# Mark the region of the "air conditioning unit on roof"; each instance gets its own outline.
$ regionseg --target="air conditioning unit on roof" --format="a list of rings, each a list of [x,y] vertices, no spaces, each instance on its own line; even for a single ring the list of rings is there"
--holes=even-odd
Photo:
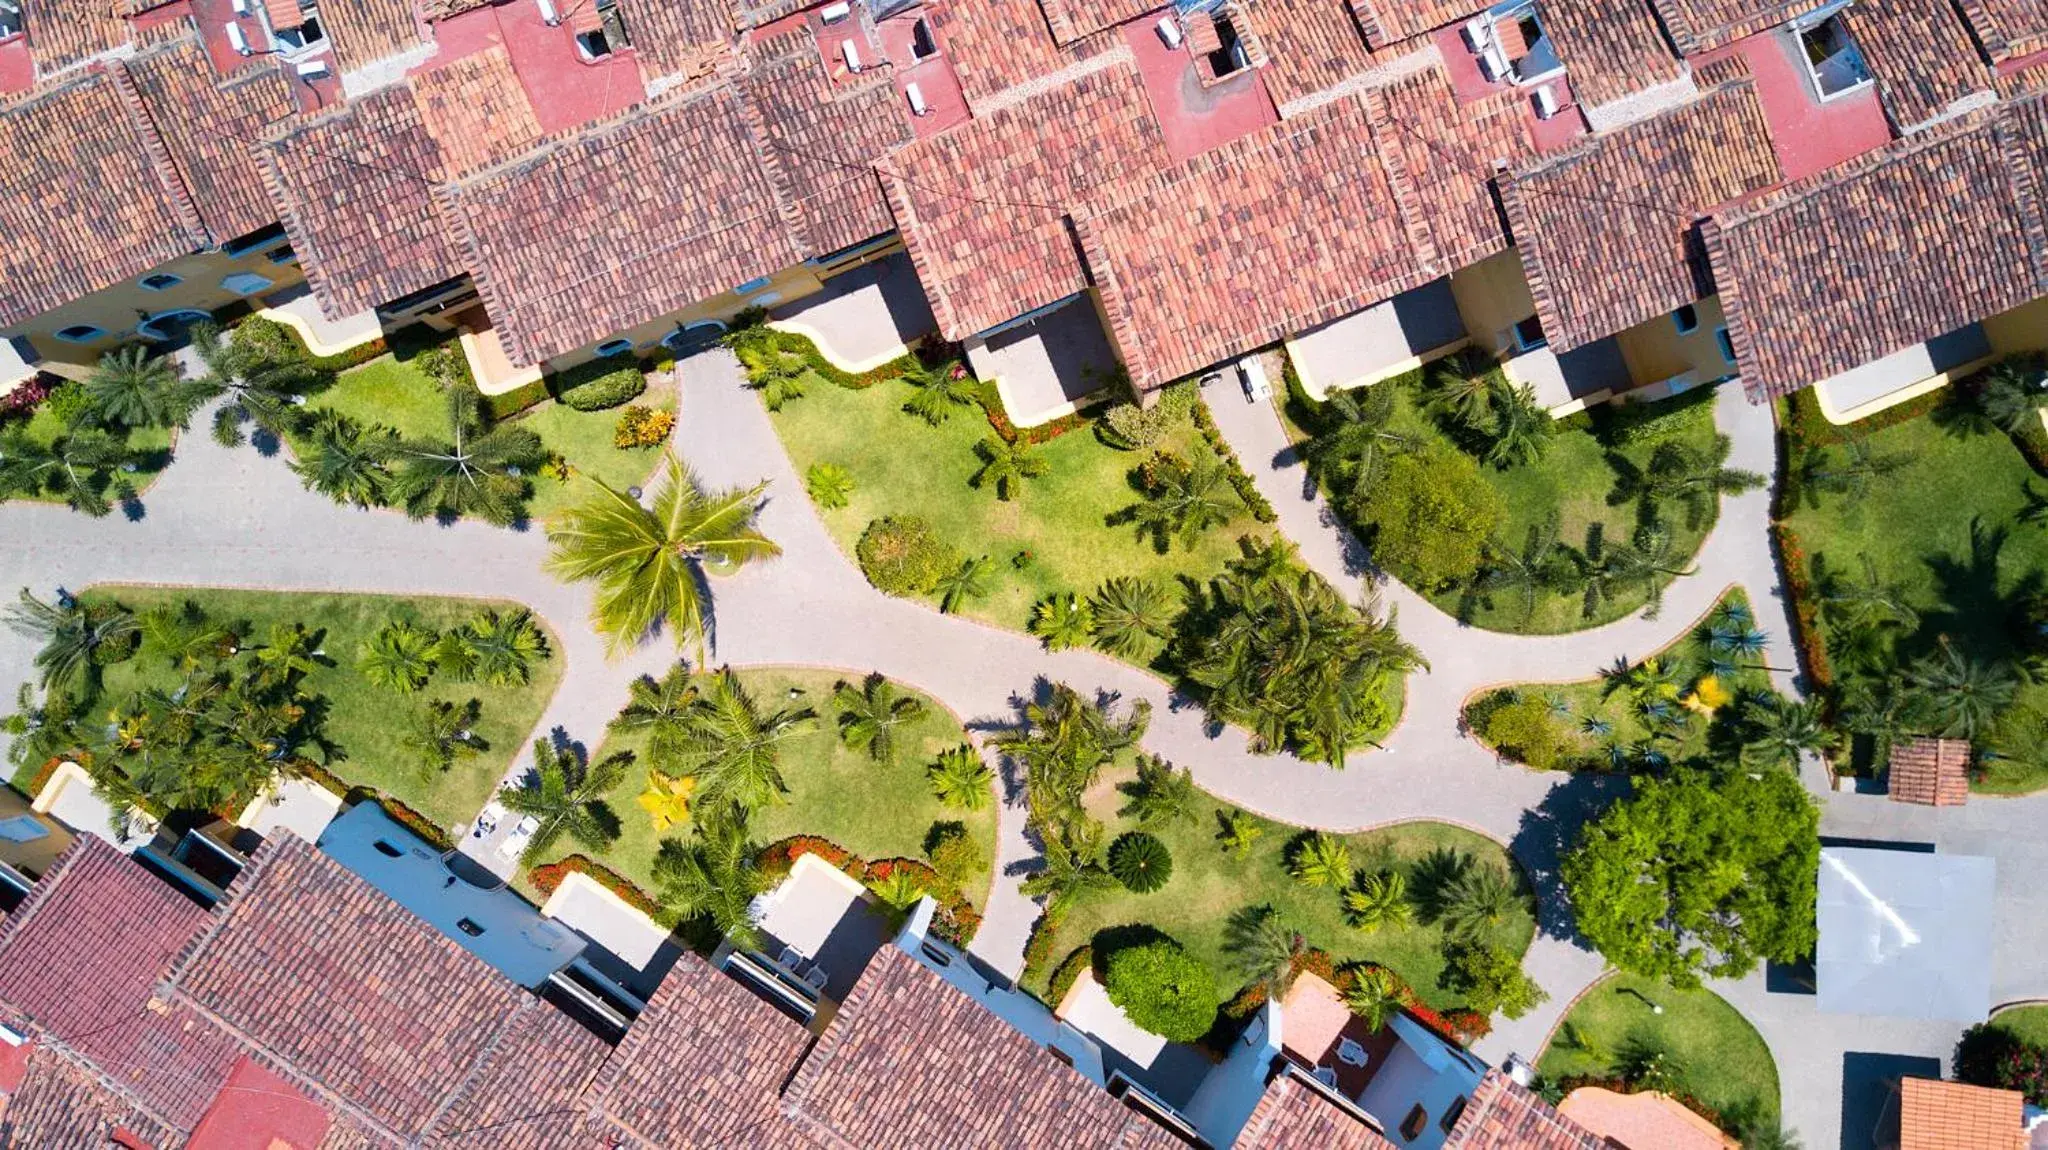
[[[827,25],[837,24],[847,19],[851,13],[851,7],[847,0],[838,0],[821,9],[819,13],[821,21]]]

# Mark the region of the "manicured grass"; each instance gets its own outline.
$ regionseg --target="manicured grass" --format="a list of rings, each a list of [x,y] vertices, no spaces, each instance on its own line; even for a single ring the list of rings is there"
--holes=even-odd
[[[1938,412],[1862,431],[1872,453],[1904,459],[1899,470],[1876,481],[1880,489],[1863,498],[1822,495],[1819,506],[1800,505],[1785,520],[1805,554],[1859,582],[1864,557],[1875,563],[1880,579],[1895,586],[1922,615],[1918,628],[1898,643],[1896,654],[1901,667],[1936,648],[1938,636],[1946,635],[1962,652],[1991,663],[2017,656],[2015,614],[2022,598],[2041,593],[2048,576],[2048,531],[2022,522],[2028,481],[2040,482],[2013,441],[2002,433],[1969,429],[1943,417]],[[2000,761],[1973,788],[1990,793],[2024,793],[2048,786],[2048,776]],[[2048,712],[2048,682],[2038,681],[2021,687],[2014,708]],[[1985,542],[2002,535],[2002,544],[1972,557],[1972,524]],[[1828,650],[1838,680],[1851,671],[1840,653]],[[1942,403],[1967,403],[1962,396],[1949,396]]]
[[[1444,931],[1417,918],[1408,926],[1363,933],[1345,921],[1339,890],[1303,885],[1288,873],[1286,858],[1301,829],[1267,820],[1248,857],[1237,858],[1218,841],[1219,815],[1229,807],[1201,795],[1190,818],[1151,831],[1167,846],[1173,860],[1172,876],[1159,891],[1138,895],[1120,887],[1081,896],[1058,926],[1046,967],[1026,970],[1025,986],[1037,994],[1046,995],[1053,967],[1106,928],[1144,924],[1174,937],[1211,968],[1226,997],[1242,984],[1223,950],[1227,921],[1238,909],[1269,905],[1304,935],[1308,944],[1340,961],[1373,960],[1398,971],[1428,1005],[1444,1009],[1458,1003],[1458,996],[1438,985],[1444,966]],[[1345,836],[1353,866],[1362,875],[1390,868],[1408,869],[1439,848],[1465,852],[1481,863],[1508,868],[1520,880],[1520,872],[1502,846],[1477,833],[1442,823],[1413,822]],[[1115,786],[1135,776],[1131,768],[1108,771],[1089,798],[1090,813],[1105,823],[1109,839],[1136,827],[1115,813],[1127,799]],[[1534,903],[1530,900],[1510,919],[1494,929],[1493,940],[1521,955],[1534,936]],[[1413,896],[1421,885],[1411,872],[1408,889]]]
[[[1609,689],[1608,679],[1597,677],[1569,682],[1519,684],[1486,692],[1470,701],[1463,710],[1469,724],[1484,740],[1488,714],[1520,698],[1533,697],[1543,700],[1553,711],[1555,728],[1564,741],[1571,769],[1611,769],[1605,747],[1637,748],[1652,736],[1648,717],[1626,688]],[[1652,657],[1673,674],[1678,696],[1666,701],[1679,725],[1665,729],[1674,736],[1657,745],[1673,761],[1704,754],[1715,717],[1687,704],[1707,705],[1698,697],[1704,679],[1710,675],[1732,702],[1748,692],[1772,690],[1771,674],[1761,665],[1761,656],[1715,651],[1712,641],[1714,624],[1730,606],[1746,611],[1751,605],[1742,588],[1730,588],[1714,609]],[[1714,667],[1717,658],[1734,670]]]
[[[1190,551],[1177,543],[1164,555],[1128,526],[1109,526],[1105,519],[1140,501],[1131,477],[1149,452],[1118,451],[1102,444],[1087,426],[1071,431],[1035,449],[1048,473],[1026,482],[1014,502],[1000,502],[992,489],[974,489],[968,481],[982,465],[974,446],[994,433],[978,407],[960,407],[936,429],[900,409],[913,389],[893,378],[860,390],[817,385],[773,415],[773,422],[800,475],[816,462],[832,462],[850,471],[857,485],[846,508],[819,511],[830,532],[850,557],[866,524],[885,515],[919,515],[930,521],[939,536],[970,557],[984,555],[996,560],[996,585],[986,598],[966,604],[961,613],[1012,630],[1024,630],[1035,602],[1057,592],[1090,593],[1106,579],[1119,576],[1148,577],[1172,588],[1181,575],[1206,581],[1238,554],[1236,540],[1243,535],[1265,538],[1271,533],[1240,506],[1232,523],[1206,533]],[[1180,421],[1159,447],[1189,458],[1209,451],[1190,421]],[[1030,557],[1021,569],[1013,560],[1022,551]]]
[[[143,428],[129,430],[125,443],[138,455],[135,471],[124,476],[139,494],[145,492],[171,462],[175,435],[170,429]],[[63,423],[46,403],[39,406],[22,426],[30,437],[41,443],[49,444],[66,432]],[[36,496],[34,502],[62,502],[46,496]],[[207,434],[207,428],[196,427],[190,434]]]
[[[838,737],[832,692],[840,681],[859,682],[862,674],[797,668],[749,668],[738,674],[763,711],[806,705],[819,713],[813,728],[782,743],[780,768],[789,791],[784,802],[755,811],[751,824],[753,836],[762,846],[798,834],[824,837],[871,862],[889,858],[922,859],[926,836],[936,822],[962,822],[986,859],[993,859],[995,824],[994,804],[976,813],[945,807],[933,795],[924,770],[941,750],[967,742],[958,718],[930,697],[900,686],[901,692],[924,700],[926,714],[900,738],[893,760],[877,765],[861,749],[847,748]],[[687,837],[687,826],[657,832],[648,814],[634,800],[647,789],[648,768],[642,735],[607,736],[597,756],[624,750],[635,752],[635,764],[610,802],[622,825],[622,838],[600,856],[566,841],[561,852],[591,854],[651,894],[656,890],[651,867],[663,837]],[[966,894],[977,907],[987,899],[987,874]]]
[[[1600,982],[1572,1007],[1538,1061],[1538,1072],[1549,1081],[1577,1075],[1611,1076],[1635,1043],[1663,1049],[1678,1068],[1685,1088],[1703,1103],[1727,1117],[1752,1110],[1767,1123],[1776,1119],[1780,1105],[1778,1073],[1769,1049],[1753,1026],[1735,1009],[1709,989],[1679,990],[1631,974],[1616,974]],[[1651,1012],[1651,1001],[1664,1009],[1660,1016]]]
[[[438,673],[424,690],[409,698],[372,685],[354,668],[360,644],[390,621],[401,618],[441,631],[458,625],[485,609],[516,610],[519,605],[499,600],[101,585],[88,589],[84,598],[114,598],[139,613],[153,606],[195,602],[214,619],[246,621],[250,637],[259,641],[271,625],[297,622],[322,633],[321,646],[331,661],[305,677],[305,690],[329,701],[325,732],[347,756],[331,763],[330,772],[350,784],[368,786],[415,809],[444,828],[455,828],[476,815],[513,761],[527,759],[535,727],[562,676],[564,664],[558,653],[532,665],[530,683],[509,689],[456,681]],[[423,775],[400,743],[407,714],[432,698],[463,703],[472,698],[482,699],[482,717],[475,729],[490,749],[439,774]],[[179,675],[160,661],[143,656],[107,669],[107,692],[113,699],[149,685],[176,685]]]
[[[2048,1046],[2048,1005],[2031,1005],[2018,1007],[1999,1012],[1992,1018],[1992,1025],[2009,1032],[2026,1041],[2037,1045]]]
[[[448,403],[438,383],[411,363],[387,354],[338,374],[333,384],[308,399],[306,406],[309,411],[332,410],[366,426],[381,424],[410,439],[444,439],[448,433]]]

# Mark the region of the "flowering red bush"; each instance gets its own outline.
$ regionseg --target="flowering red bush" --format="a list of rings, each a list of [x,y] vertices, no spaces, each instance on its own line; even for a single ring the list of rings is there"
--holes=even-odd
[[[2048,1049],[2022,1039],[2011,1032],[1988,1023],[1981,1023],[1963,1033],[1954,1057],[1954,1074],[1959,1081],[1980,1086],[2017,1090],[2036,1106],[2048,1106]]]
[[[656,901],[630,881],[609,868],[581,854],[573,854],[557,862],[532,868],[528,875],[530,881],[543,895],[551,895],[570,872],[584,874],[650,917],[660,918],[663,910]]]
[[[819,836],[797,835],[768,845],[756,859],[761,872],[773,883],[786,876],[800,855],[813,854],[864,884],[880,883],[896,872],[910,874],[939,904],[933,925],[934,933],[955,946],[964,947],[981,924],[981,915],[966,898],[924,861],[895,857],[870,863],[835,843]]]

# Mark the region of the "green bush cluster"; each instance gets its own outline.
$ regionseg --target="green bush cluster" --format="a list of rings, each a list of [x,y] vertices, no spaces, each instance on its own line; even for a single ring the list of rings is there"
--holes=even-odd
[[[558,401],[575,410],[589,412],[609,409],[626,403],[642,394],[646,388],[646,376],[636,363],[599,358],[572,368],[555,377],[553,388]]]
[[[1393,458],[1387,465],[1384,479],[1373,499],[1353,501],[1353,511],[1372,532],[1373,556],[1407,583],[1425,591],[1441,590],[1472,579],[1484,564],[1487,542],[1499,531],[1507,516],[1504,500],[1482,475],[1478,464],[1470,455],[1440,443],[1430,442]]]
[[[1124,1011],[1134,1025],[1172,1041],[1193,1042],[1200,1040],[1214,1024],[1220,1001],[1213,978],[1204,964],[1184,950],[1178,943],[1162,937],[1153,942],[1122,948],[1110,954],[1104,964],[1104,989],[1111,1001]]]
[[[237,342],[248,346],[272,362],[304,362],[321,371],[337,373],[369,362],[386,353],[388,349],[385,339],[376,339],[329,356],[314,355],[295,330],[274,320],[252,316],[233,326],[233,338]]]
[[[1246,471],[1216,425],[1208,408],[1191,394],[1191,416],[1206,444],[1222,459],[1227,467],[1230,483],[1257,522],[1267,525],[1278,521],[1277,512],[1257,488],[1254,480]]]
[[[1573,749],[1572,742],[1552,715],[1549,705],[1537,696],[1510,692],[1486,701],[1486,706],[1474,705],[1475,724],[1481,737],[1501,754],[1539,770],[1566,768]]]
[[[859,565],[870,583],[886,593],[906,597],[931,593],[941,577],[959,567],[962,558],[956,549],[939,538],[929,521],[919,516],[887,516],[870,522],[855,546]]]

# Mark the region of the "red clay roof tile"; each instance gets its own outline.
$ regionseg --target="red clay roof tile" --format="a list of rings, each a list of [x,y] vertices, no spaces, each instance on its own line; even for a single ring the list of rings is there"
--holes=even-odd
[[[1900,1081],[1900,1138],[1898,1150],[2024,1150],[2029,1141],[2022,1125],[2025,1097],[2017,1091],[1910,1077]]]
[[[489,1049],[460,1097],[436,1123],[425,1145],[433,1150],[595,1150],[603,1143],[588,1127],[584,1092],[613,1050],[569,1014],[538,998],[528,998]]]
[[[1541,10],[1543,25],[1567,71],[1571,91],[1580,104],[1594,108],[1678,79],[1684,71],[1661,31],[1648,0],[1545,0]]]
[[[413,73],[409,80],[420,121],[439,146],[443,178],[455,180],[518,157],[540,143],[545,135],[505,46],[495,44],[438,67]]]
[[[2048,49],[2048,5],[2038,0],[1958,0],[1958,4],[1988,54],[1997,62],[2015,61]]]
[[[932,26],[971,106],[976,108],[1006,89],[1041,79],[1117,46],[1115,35],[1105,34],[1062,46],[1054,41],[1036,0],[946,0],[932,8]]]
[[[1517,1084],[1499,1070],[1488,1070],[1444,1143],[1444,1150],[1604,1150],[1605,1142],[1558,1113],[1528,1089]]]
[[[214,242],[225,242],[274,223],[276,215],[253,150],[264,132],[294,111],[285,73],[277,66],[249,67],[224,78],[216,78],[211,60],[192,22],[184,21],[182,34],[123,63]]]
[[[1395,1145],[1340,1104],[1329,1099],[1303,1077],[1289,1069],[1273,1076],[1233,1145],[1233,1150],[1294,1150],[1305,1146],[1321,1150],[1395,1150]]]
[[[1813,0],[1651,0],[1669,36],[1683,56],[1699,54],[1780,25],[1815,8]]]
[[[795,208],[805,249],[811,256],[834,251],[891,230],[893,225],[873,161],[910,139],[912,132],[901,97],[886,74],[853,87],[834,86],[809,35],[790,39],[787,51],[758,63],[736,81],[758,116],[770,173],[776,177],[779,195]]]
[[[1264,71],[1268,91],[1284,113],[1292,102],[1305,99],[1370,70],[1375,61],[1356,17],[1345,0],[1257,0],[1245,17],[1263,46],[1267,60]]]
[[[113,1139],[121,1131],[158,1150],[169,1150],[181,1142],[179,1133],[132,1106],[87,1070],[54,1050],[40,1047],[31,1053],[23,1082],[8,1100],[0,1118],[0,1145],[51,1150],[98,1150],[118,1144]]]
[[[1888,769],[1888,792],[1893,801],[1938,806],[1962,805],[1967,802],[1969,791],[1968,769],[1971,758],[1971,745],[1967,740],[1919,737],[1900,741],[1891,751]]]
[[[1895,123],[1907,131],[1939,116],[1961,99],[1991,89],[1992,76],[1950,0],[1858,0],[1844,12],[1844,20],[1878,84],[1880,94]]]

